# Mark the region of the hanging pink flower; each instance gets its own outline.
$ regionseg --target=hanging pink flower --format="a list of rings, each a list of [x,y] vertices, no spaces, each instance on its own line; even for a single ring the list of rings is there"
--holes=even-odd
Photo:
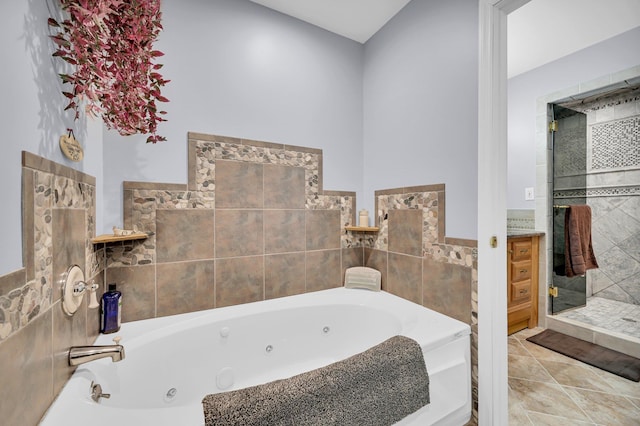
[[[75,68],[73,74],[60,74],[62,81],[72,86],[72,91],[62,91],[69,102],[65,109],[75,110],[75,120],[79,117],[80,104],[84,103],[87,115],[102,116],[107,127],[115,129],[122,135],[149,134],[147,142],[155,143],[167,139],[157,134],[157,125],[164,120],[165,111],[158,110],[157,102],[168,102],[167,98],[161,95],[161,87],[168,83],[158,71],[163,66],[153,62],[164,53],[152,48],[162,28],[161,21],[160,0],[59,0],[62,9],[70,16],[62,22],[49,18],[49,25],[60,30],[51,37],[57,47],[52,56],[58,56]]]

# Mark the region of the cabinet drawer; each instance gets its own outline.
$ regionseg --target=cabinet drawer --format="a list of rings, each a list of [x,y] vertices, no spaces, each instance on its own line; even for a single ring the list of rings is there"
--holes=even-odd
[[[531,280],[527,280],[511,284],[511,288],[509,304],[512,305],[523,303],[529,301],[531,298]]]
[[[531,278],[532,270],[530,261],[523,261],[519,262],[512,262],[510,266],[511,266],[511,281],[514,282],[525,280]]]
[[[516,241],[512,242],[511,247],[512,252],[511,253],[511,261],[517,261],[521,260],[530,259],[532,254],[532,244],[530,239],[525,241]]]

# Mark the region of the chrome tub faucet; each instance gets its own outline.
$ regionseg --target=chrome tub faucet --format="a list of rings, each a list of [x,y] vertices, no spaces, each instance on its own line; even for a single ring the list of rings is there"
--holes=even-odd
[[[68,354],[68,361],[70,366],[75,366],[106,357],[111,357],[113,362],[117,362],[123,360],[125,356],[124,346],[117,344],[116,345],[94,346],[75,346],[70,348]]]

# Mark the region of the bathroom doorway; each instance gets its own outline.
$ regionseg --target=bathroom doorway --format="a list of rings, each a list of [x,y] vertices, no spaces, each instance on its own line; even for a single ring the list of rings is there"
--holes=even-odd
[[[606,333],[620,334],[640,342],[640,81],[640,77],[555,102],[549,106],[554,130],[550,134],[553,177],[552,194],[549,194],[553,237],[551,282],[558,290],[558,297],[550,297],[548,312],[553,316],[579,323]],[[584,203],[592,209],[592,241],[599,268],[587,271],[586,276],[568,278],[562,274],[564,246],[564,206]]]

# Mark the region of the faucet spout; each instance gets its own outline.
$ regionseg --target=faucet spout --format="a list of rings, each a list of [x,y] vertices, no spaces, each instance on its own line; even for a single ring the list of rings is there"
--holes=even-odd
[[[70,348],[68,354],[68,361],[70,366],[75,366],[89,362],[98,359],[109,357],[111,357],[113,362],[117,362],[123,360],[125,357],[124,346],[117,344],[119,345],[91,346],[75,346]]]

